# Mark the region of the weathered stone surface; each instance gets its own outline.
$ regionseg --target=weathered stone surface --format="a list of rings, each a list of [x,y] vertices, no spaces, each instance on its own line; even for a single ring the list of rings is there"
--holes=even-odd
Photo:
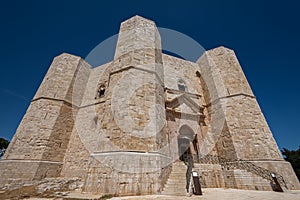
[[[33,183],[39,180],[50,180],[42,186],[42,190],[66,183],[54,178],[52,187],[50,178],[57,177],[68,180],[80,180],[77,186],[85,192],[124,195],[156,194],[161,192],[165,186],[169,192],[185,193],[181,191],[175,191],[174,183],[181,187],[185,185],[177,182],[186,181],[183,161],[187,162],[187,157],[194,155],[194,170],[198,172],[202,187],[227,187],[243,189],[272,190],[272,185],[264,173],[260,175],[252,171],[232,164],[242,160],[266,173],[272,172],[283,176],[288,189],[300,189],[299,183],[289,163],[284,161],[239,63],[233,51],[224,47],[213,49],[204,53],[196,63],[162,54],[161,39],[154,22],[136,15],[121,24],[114,60],[108,63],[93,69],[79,57],[63,53],[55,58],[21,122],[0,166],[0,187],[10,187]],[[209,156],[216,159],[211,163],[202,161]],[[177,180],[177,175],[182,177]],[[99,92],[101,88],[105,91]]]

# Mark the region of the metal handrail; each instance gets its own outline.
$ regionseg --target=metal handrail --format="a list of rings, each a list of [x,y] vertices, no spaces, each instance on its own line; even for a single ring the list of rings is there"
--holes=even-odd
[[[272,173],[276,176],[279,183],[286,188],[287,188],[287,186],[282,175],[279,174],[264,168],[260,167],[249,161],[244,160],[240,159],[235,160],[231,159],[226,159],[222,157],[214,155],[207,155],[203,157],[199,157],[198,155],[193,155],[193,159],[194,163],[209,164],[220,164],[223,168],[230,169],[243,169],[247,171],[255,174],[259,176],[272,182],[274,181],[271,175]]]

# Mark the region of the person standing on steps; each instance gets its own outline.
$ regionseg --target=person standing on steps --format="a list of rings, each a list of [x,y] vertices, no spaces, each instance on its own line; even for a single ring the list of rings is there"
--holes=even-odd
[[[189,191],[189,189],[191,177],[192,171],[194,167],[193,156],[191,154],[187,154],[186,159],[185,157],[184,161],[187,166],[186,177],[186,189],[188,193]]]

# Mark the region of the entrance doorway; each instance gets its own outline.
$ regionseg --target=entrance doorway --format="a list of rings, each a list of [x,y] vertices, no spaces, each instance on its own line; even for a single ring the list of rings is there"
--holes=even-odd
[[[198,155],[198,143],[197,138],[194,132],[189,126],[185,125],[184,125],[179,129],[178,142],[178,148],[179,160],[183,161],[187,161],[186,159],[194,155]]]
[[[179,159],[182,161],[187,161],[187,157],[191,155],[190,146],[190,140],[186,138],[178,138],[178,145],[179,155]]]

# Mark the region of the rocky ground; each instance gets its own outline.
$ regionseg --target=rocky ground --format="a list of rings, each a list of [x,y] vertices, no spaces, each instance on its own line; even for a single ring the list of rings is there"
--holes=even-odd
[[[10,194],[10,196],[3,196],[0,191],[0,199],[16,199],[39,200],[73,200],[84,199],[105,200],[103,199],[120,200],[172,200],[176,199],[181,200],[194,200],[198,199],[203,200],[261,200],[300,200],[300,190],[294,191],[288,191],[283,193],[268,191],[261,191],[243,190],[231,189],[211,188],[203,189],[203,196],[194,196],[190,197],[184,196],[176,196],[154,195],[141,196],[119,197],[115,197],[96,195],[87,194],[83,194],[79,192],[61,192],[56,194],[52,193],[50,196],[46,194],[43,196],[30,197],[30,191],[33,189],[27,188],[28,189],[21,192],[27,192],[27,195],[14,193],[15,195]]]
[[[82,182],[80,179],[76,178],[72,178],[68,179],[64,178],[47,178],[40,181],[34,182],[30,184],[25,184],[20,185],[16,184],[8,184],[2,188],[0,190],[0,200],[5,200],[9,199],[14,200],[24,199],[28,199],[32,197],[41,198],[53,198],[51,199],[63,197],[70,193],[69,191],[78,191],[80,190],[82,186]]]

